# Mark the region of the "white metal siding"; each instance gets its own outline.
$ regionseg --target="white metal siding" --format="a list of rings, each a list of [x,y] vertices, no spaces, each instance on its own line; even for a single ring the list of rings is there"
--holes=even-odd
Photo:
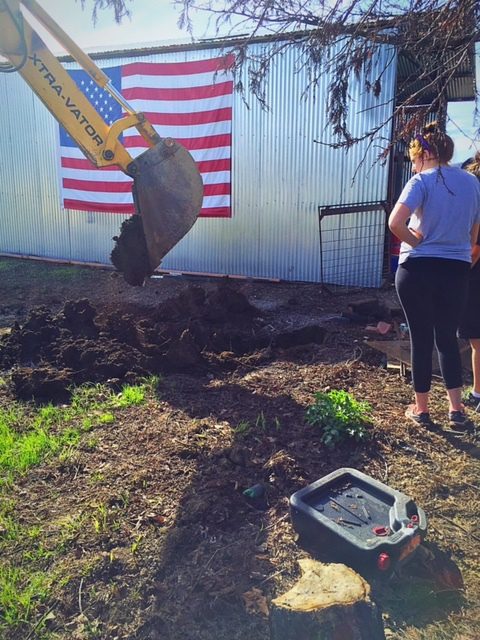
[[[318,144],[314,140],[331,141],[326,125],[326,89],[331,78],[325,73],[315,93],[304,94],[309,78],[300,51],[291,49],[278,58],[267,80],[266,94],[269,111],[264,110],[256,99],[250,96],[246,107],[240,95],[233,97],[232,219],[199,219],[184,239],[170,252],[160,266],[164,269],[304,281],[320,281],[318,206],[384,200],[387,196],[387,168],[373,165],[379,149],[362,142],[347,152]],[[0,252],[108,264],[113,236],[117,234],[124,215],[61,210],[57,149],[58,128],[54,119],[22,80],[14,74],[0,74]],[[362,82],[352,87],[349,120],[355,134],[374,127],[388,119],[392,110],[395,75],[394,63],[388,67],[383,79],[383,90],[379,100],[366,92]],[[381,277],[384,219],[375,214],[355,214],[349,218],[353,230],[369,217],[378,216],[374,224],[381,224],[377,244],[360,249],[348,284],[378,286]],[[163,62],[202,59],[218,55],[220,50],[208,49],[151,54],[147,60]],[[361,262],[367,261],[374,266],[366,282],[355,283],[355,275]],[[130,54],[126,57],[101,61],[98,66],[111,66],[146,58]],[[385,47],[375,64],[383,68],[394,53]],[[382,138],[389,138],[389,124],[378,132]],[[355,242],[346,232],[342,238]],[[257,49],[270,45],[256,44]],[[324,274],[330,266],[324,263]]]

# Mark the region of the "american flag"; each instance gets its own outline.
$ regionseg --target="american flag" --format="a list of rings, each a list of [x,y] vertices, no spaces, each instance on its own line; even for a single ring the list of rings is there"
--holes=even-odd
[[[233,90],[232,57],[227,56],[207,60],[167,63],[136,62],[102,69],[136,112],[143,112],[162,138],[171,137],[187,148],[196,162],[204,182],[204,199],[200,215],[206,217],[231,217],[231,138]],[[127,214],[135,212],[131,190],[132,180],[117,167],[96,168],[84,155],[66,131],[60,125],[60,149],[62,194],[63,206],[69,209]],[[70,70],[70,74],[100,115],[110,124],[122,117],[122,107],[83,70]],[[136,157],[148,147],[135,128],[124,131],[121,141],[132,157]]]

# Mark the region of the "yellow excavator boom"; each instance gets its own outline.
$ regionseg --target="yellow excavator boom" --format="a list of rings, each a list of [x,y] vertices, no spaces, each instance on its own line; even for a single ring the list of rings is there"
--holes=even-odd
[[[0,71],[17,71],[75,141],[85,155],[96,167],[117,166],[133,179],[132,189],[137,216],[125,222],[111,255],[112,262],[123,274],[126,281],[133,285],[143,284],[145,277],[151,275],[164,256],[192,227],[200,212],[203,196],[203,185],[197,166],[187,150],[171,138],[161,138],[142,113],[136,112],[113,86],[109,78],[73,41],[35,0],[0,0],[0,54],[8,61],[0,64]],[[35,17],[101,88],[107,91],[121,106],[126,115],[109,126],[78,87],[75,82],[28,22],[28,15],[23,8]],[[134,126],[150,147],[137,158],[132,157],[120,142],[119,137],[123,131]]]

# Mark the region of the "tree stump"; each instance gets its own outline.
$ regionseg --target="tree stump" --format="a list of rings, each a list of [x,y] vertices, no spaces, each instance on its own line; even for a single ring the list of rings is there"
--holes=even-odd
[[[292,589],[272,601],[270,615],[271,640],[385,640],[384,629],[380,612],[370,598],[370,584],[352,569],[342,564],[327,564],[309,559],[301,559],[299,563],[302,571],[302,576]]]

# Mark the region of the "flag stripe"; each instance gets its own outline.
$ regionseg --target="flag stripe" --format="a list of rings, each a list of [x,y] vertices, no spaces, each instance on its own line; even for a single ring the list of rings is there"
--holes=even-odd
[[[214,111],[207,111],[183,113],[171,113],[145,112],[145,115],[152,125],[167,126],[180,126],[189,127],[193,125],[206,124],[216,125],[219,121],[225,121],[229,124],[231,120],[232,112],[232,108],[225,108]]]
[[[208,217],[221,218],[230,217],[229,206],[227,207],[211,207],[207,209],[202,209],[201,215],[204,217]]]
[[[183,89],[190,88],[195,89],[204,87],[209,85],[213,86],[224,83],[231,80],[230,76],[223,73],[218,74],[210,73],[201,73],[199,74],[179,76],[174,78],[167,76],[149,75],[133,75],[122,78],[122,92],[137,88],[150,90],[165,89]]]
[[[230,206],[230,196],[227,194],[221,194],[217,195],[206,195],[204,198],[203,207],[202,211],[212,207]]]
[[[64,207],[68,209],[90,212],[99,212],[125,214],[131,214],[135,213],[133,205],[129,203],[115,203],[117,204],[98,202],[86,202],[81,199],[64,198]],[[224,205],[203,207],[201,213],[201,217],[219,217],[223,218],[230,217],[230,202]]]
[[[131,185],[130,188],[124,191],[112,192],[115,194],[113,198],[112,193],[104,189],[102,190],[94,190],[89,185],[87,189],[69,188],[63,187],[65,199],[80,199],[90,206],[90,211],[93,203],[97,202],[106,205],[110,203],[113,207],[116,204],[125,205],[129,205],[132,213],[134,211],[133,200],[131,189]]]
[[[224,95],[212,98],[201,98],[194,100],[156,100],[152,97],[148,95],[141,99],[130,100],[130,103],[134,110],[142,112],[183,113],[191,113],[213,111],[224,108],[232,108],[233,103],[231,95]]]
[[[67,180],[73,180],[99,182],[99,183],[106,182],[122,182],[131,183],[132,179],[121,171],[117,169],[116,171],[99,171],[95,169],[90,169],[86,168],[79,171],[77,167],[73,168],[68,168],[64,167],[62,173],[65,185]]]
[[[95,189],[94,183],[101,184],[112,183],[131,184],[132,179],[120,171],[114,172],[100,172],[96,170],[86,171],[79,172],[77,169],[63,168],[63,183],[64,187],[73,188],[73,180],[77,186],[84,183],[80,188],[87,190],[87,184],[92,184],[92,189]],[[203,181],[204,185],[211,184],[229,184],[230,180],[230,172],[227,170],[223,171],[217,171],[205,172],[203,176]]]
[[[92,193],[118,193],[131,193],[132,185],[132,181],[126,182],[114,181],[116,182],[107,182],[91,180],[82,180],[67,178],[63,178],[63,187],[65,191],[69,190],[84,191],[85,194]],[[211,184],[204,184],[204,196],[217,195],[230,195],[230,183],[217,183]]]
[[[210,172],[228,171],[229,173],[231,170],[231,158],[221,158],[221,159],[197,161],[197,165],[199,170],[201,174],[206,174]]]
[[[230,195],[230,184],[220,183],[214,184],[204,184],[204,197],[216,195]]]
[[[230,159],[230,147],[218,147],[198,149],[190,149],[189,151],[196,163],[203,161],[210,161],[224,159]],[[135,147],[129,147],[129,152],[135,157],[136,157],[145,150],[143,149],[139,149]]]
[[[62,173],[65,177],[69,177],[68,169],[80,169],[85,171],[89,170],[98,175],[98,171],[90,161],[84,157],[80,158],[62,156],[61,161],[61,165],[64,170]],[[210,172],[230,171],[231,167],[231,162],[230,157],[210,160],[201,160],[196,163],[201,174],[207,174]],[[112,179],[124,179],[126,175],[115,167],[104,167],[101,171],[105,181]],[[110,179],[110,173],[114,175]]]
[[[209,137],[213,135],[218,135],[229,134],[231,129],[231,124],[227,121],[219,121],[221,122],[186,126],[171,126],[165,125],[163,126],[153,125],[160,137],[165,138],[169,137],[179,141],[188,137],[194,139],[199,139]],[[134,139],[138,142],[132,146],[137,146],[144,151],[146,147],[144,139],[140,136],[135,129],[130,129],[124,133],[123,140],[125,144],[129,139]],[[145,114],[148,120],[149,115]]]
[[[135,209],[133,205],[133,200],[125,196],[123,200],[112,204],[111,199],[104,197],[99,193],[96,198],[92,194],[74,190],[65,190],[65,201],[77,203],[72,208],[89,211],[95,211],[97,206],[101,208],[99,210],[104,211],[128,213],[134,213]],[[230,207],[230,198],[227,193],[215,195],[205,196],[202,211],[206,212],[209,208]],[[83,208],[79,205],[83,202]]]
[[[229,81],[227,82],[220,82],[214,85],[198,86],[194,88],[190,85],[186,87],[168,87],[164,88],[144,87],[135,86],[124,90],[123,94],[126,99],[131,102],[135,100],[177,101],[186,101],[190,102],[200,100],[204,100],[221,96],[231,96],[233,89],[233,82]]]
[[[87,180],[82,180],[67,178],[63,178],[63,187],[66,191],[68,189],[87,192],[122,193],[131,193],[132,185],[132,181],[126,182],[114,181],[116,182],[110,182]]]
[[[134,75],[151,76],[185,76],[191,74],[198,74],[208,72],[218,72],[230,68],[233,63],[233,56],[225,56],[218,58],[213,58],[204,60],[168,63],[160,63],[138,62],[126,64],[123,69],[123,75],[126,77]]]
[[[231,134],[224,134],[220,135],[205,136],[204,138],[183,139],[177,136],[175,139],[178,143],[182,144],[186,149],[190,151],[198,149],[203,149],[223,147],[230,147],[231,143]],[[142,147],[143,137],[136,135],[138,136],[131,136],[125,139],[125,147],[130,148],[135,146]]]
[[[122,204],[118,203],[113,204],[110,202],[106,203],[100,202],[87,202],[82,199],[73,199],[65,197],[64,200],[64,208],[82,211],[94,212],[117,213],[131,214],[135,212],[134,208],[131,203]]]
[[[190,153],[196,162],[224,160],[230,158],[230,149],[229,145],[224,147],[215,147],[195,150],[190,149]],[[87,169],[98,171],[116,171],[122,173],[117,167],[107,167],[100,170],[95,168],[95,166],[86,159],[83,153],[76,147],[62,148],[63,154],[62,161],[72,160],[85,160],[86,164],[82,166]],[[141,147],[129,147],[129,151],[135,158],[146,150]]]

